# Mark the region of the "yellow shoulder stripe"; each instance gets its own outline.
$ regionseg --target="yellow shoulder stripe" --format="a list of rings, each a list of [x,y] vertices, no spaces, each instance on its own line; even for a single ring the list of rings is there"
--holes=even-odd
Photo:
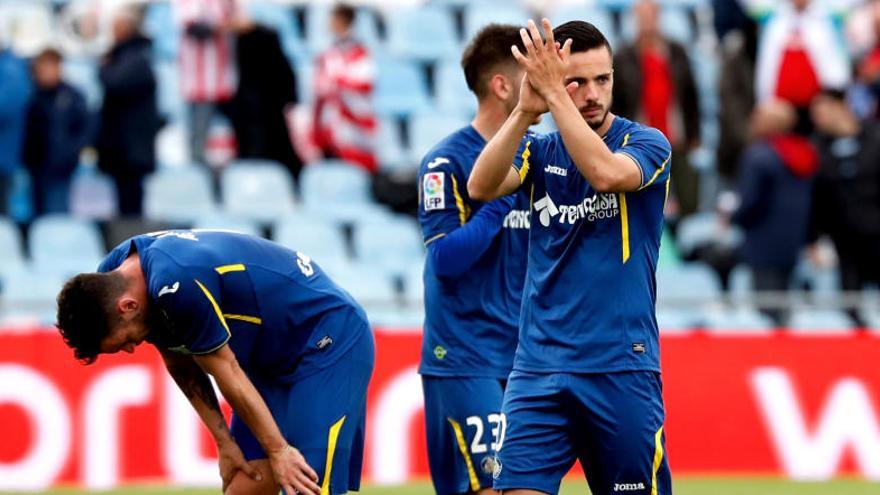
[[[671,158],[671,153],[664,162],[659,169],[655,171],[655,172],[651,179],[638,190],[644,189],[653,184],[658,177],[662,174],[665,169]]]
[[[222,275],[230,272],[245,271],[246,269],[244,264],[232,264],[228,265],[224,265],[216,267],[215,270],[218,274]]]
[[[463,225],[465,224],[469,217],[470,209],[464,202],[462,195],[460,194],[457,180],[454,175],[450,174],[452,181],[453,188],[453,192],[457,209],[458,209],[459,215],[460,224]]]
[[[624,137],[621,147],[625,147],[628,143],[628,141],[630,137],[630,133],[627,133]]]
[[[227,320],[236,320],[254,324],[259,325],[263,324],[261,318],[256,317],[252,316],[237,314],[230,314],[224,313],[223,317]]]
[[[521,168],[519,170],[519,175],[520,183],[524,182],[528,174],[530,167],[529,159],[531,155],[530,149],[531,141],[526,141],[525,148],[521,154],[522,162]]]
[[[480,491],[481,487],[471,458],[468,449],[460,424],[451,418],[447,418],[453,429],[459,449],[465,461],[468,474],[471,491],[475,493]]]
[[[333,461],[336,446],[339,434],[344,422],[345,422],[346,416],[344,416],[332,425],[329,431],[328,440],[327,456],[326,461],[324,475],[322,482],[320,495],[330,495]]]
[[[231,334],[228,325],[220,308],[218,304],[213,296],[210,292],[200,281],[196,279],[195,282],[200,288],[208,299],[212,306],[218,318],[223,326],[227,332]]]

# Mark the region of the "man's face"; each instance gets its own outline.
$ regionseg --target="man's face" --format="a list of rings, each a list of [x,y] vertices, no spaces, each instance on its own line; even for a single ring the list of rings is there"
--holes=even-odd
[[[605,46],[583,52],[571,53],[569,72],[566,76],[565,83],[578,82],[578,87],[571,96],[580,113],[589,126],[595,130],[600,129],[605,122],[612,102],[613,77],[612,58],[607,48]]]
[[[132,318],[118,322],[110,332],[108,336],[101,341],[100,348],[100,353],[111,354],[123,351],[129,353],[133,353],[136,347],[142,343],[146,338],[148,333],[148,327],[142,319],[138,318]]]
[[[54,88],[60,83],[61,75],[60,64],[54,59],[47,57],[41,57],[36,60],[33,65],[33,73],[36,84],[41,88]]]
[[[653,1],[647,0],[643,0],[634,6],[634,13],[637,23],[638,37],[650,37],[655,35],[659,32],[658,25],[658,21],[659,13],[657,5]]]

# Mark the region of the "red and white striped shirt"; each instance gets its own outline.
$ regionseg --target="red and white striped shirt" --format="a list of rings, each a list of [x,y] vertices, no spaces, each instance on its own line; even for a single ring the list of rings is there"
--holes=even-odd
[[[218,31],[209,39],[200,39],[186,34],[187,27],[196,23],[202,23],[212,26],[221,26],[231,21],[236,14],[236,0],[174,0],[175,15],[181,30],[181,43],[178,63],[181,89],[185,100],[191,102],[221,102],[230,99],[234,94],[237,83],[233,38],[229,33]]]

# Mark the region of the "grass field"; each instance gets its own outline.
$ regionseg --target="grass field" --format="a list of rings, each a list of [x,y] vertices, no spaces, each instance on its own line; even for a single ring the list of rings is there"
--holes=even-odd
[[[811,483],[794,482],[776,479],[750,478],[684,478],[675,481],[675,495],[880,495],[880,483],[852,480],[840,480],[831,482]],[[122,489],[98,492],[105,495],[148,495],[171,494],[189,495],[216,494],[218,490],[176,489],[165,487],[129,487]],[[429,483],[423,482],[394,487],[365,486],[360,493],[366,495],[434,495]],[[559,494],[563,495],[585,495],[589,493],[583,482],[570,481],[565,483]],[[90,493],[82,490],[68,489],[56,489],[44,493],[55,495],[72,495]],[[9,495],[19,495],[9,491]]]

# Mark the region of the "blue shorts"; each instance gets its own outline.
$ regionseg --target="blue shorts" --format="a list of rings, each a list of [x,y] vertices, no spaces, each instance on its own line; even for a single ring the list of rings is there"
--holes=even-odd
[[[494,488],[499,490],[530,489],[552,494],[557,493],[562,479],[577,459],[581,461],[591,492],[596,495],[672,495],[671,476],[667,460],[663,430],[664,414],[661,379],[658,373],[647,371],[600,374],[573,374],[565,373],[539,374],[514,371],[510,377],[502,409],[507,419],[507,433],[499,453]]]
[[[292,380],[269,382],[251,378],[267,405],[288,443],[298,449],[319,476],[319,485],[325,486],[325,479],[329,478],[329,493],[334,495],[359,490],[363,458],[367,387],[373,370],[374,360],[374,341],[370,329],[365,327],[354,346],[331,365],[323,366],[320,351],[308,351],[296,369]],[[265,453],[250,430],[237,415],[233,415],[231,429],[233,436],[248,460],[267,458]]]
[[[504,389],[504,381],[491,378],[483,378],[422,376],[425,405],[425,415],[429,466],[435,490],[438,495],[451,495],[478,491],[492,486],[492,476],[497,443],[503,439],[505,426],[504,418],[500,413]]]

